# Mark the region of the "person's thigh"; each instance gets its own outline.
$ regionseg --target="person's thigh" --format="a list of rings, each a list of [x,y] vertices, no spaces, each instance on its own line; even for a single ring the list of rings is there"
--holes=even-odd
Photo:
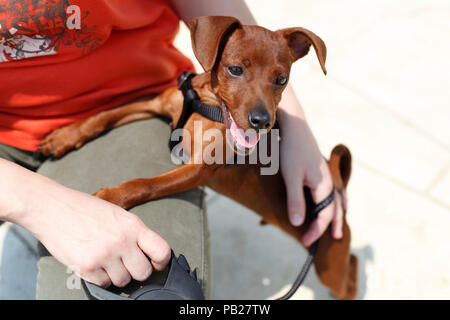
[[[0,158],[13,162],[35,172],[46,158],[38,152],[34,152],[20,149],[1,143],[0,144]]]
[[[152,119],[133,123],[117,128],[87,144],[78,150],[70,153],[56,161],[47,160],[41,167],[38,172],[68,187],[92,194],[102,188],[116,185],[135,178],[150,177],[165,173],[176,166],[171,162],[168,146],[170,127],[163,121],[159,119]],[[185,255],[192,269],[197,267],[199,277],[205,292],[205,297],[209,296],[209,243],[206,216],[203,200],[203,189],[196,188],[190,191],[143,204],[130,210],[141,218],[148,227],[156,232],[166,239],[177,255],[181,253]],[[36,295],[37,299],[83,299],[87,297],[83,289],[79,287],[78,283],[65,267],[59,263],[52,257],[42,257],[38,264],[39,270]]]

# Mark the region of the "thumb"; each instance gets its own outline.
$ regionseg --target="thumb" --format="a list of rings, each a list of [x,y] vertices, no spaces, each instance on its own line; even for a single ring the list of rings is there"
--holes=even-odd
[[[304,222],[306,209],[304,194],[303,189],[303,185],[300,183],[298,183],[294,186],[287,186],[287,202],[288,214],[290,223],[294,226],[300,226]]]

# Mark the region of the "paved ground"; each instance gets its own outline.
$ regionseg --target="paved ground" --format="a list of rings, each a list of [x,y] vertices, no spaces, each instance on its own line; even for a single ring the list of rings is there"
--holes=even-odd
[[[448,248],[450,216],[450,116],[449,101],[450,63],[448,58],[450,26],[450,4],[447,0],[397,1],[358,1],[354,0],[288,1],[248,0],[248,4],[260,25],[273,29],[296,26],[306,27],[323,38],[328,47],[327,76],[323,76],[313,54],[294,65],[291,82],[304,107],[310,124],[325,155],[335,144],[344,143],[353,151],[354,169],[349,189],[349,222],[353,231],[352,251],[360,258],[358,299],[450,299],[450,252]],[[213,298],[268,298],[277,296],[291,284],[307,254],[299,245],[270,226],[260,227],[256,216],[231,201],[208,191],[208,205],[213,257]],[[17,241],[19,236],[7,231],[9,224],[0,227],[0,242],[23,246],[23,256],[15,256],[22,274],[33,273],[32,249]],[[332,299],[312,272],[295,298],[302,299]],[[18,283],[14,297],[31,298],[34,284],[24,280]],[[183,28],[175,44],[192,57],[187,30]],[[0,281],[0,299],[6,297],[1,288],[7,280],[3,277]]]

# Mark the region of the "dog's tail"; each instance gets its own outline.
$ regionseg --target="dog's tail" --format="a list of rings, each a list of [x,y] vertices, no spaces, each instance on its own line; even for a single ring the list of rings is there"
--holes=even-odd
[[[329,161],[329,167],[334,185],[337,191],[342,191],[346,188],[350,178],[351,172],[352,162],[352,158],[351,154],[349,150],[345,145],[339,144],[332,149]]]

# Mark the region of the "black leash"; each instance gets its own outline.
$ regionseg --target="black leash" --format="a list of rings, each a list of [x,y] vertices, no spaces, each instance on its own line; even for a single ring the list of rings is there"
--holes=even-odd
[[[306,260],[300,272],[289,291],[285,295],[275,300],[287,300],[292,297],[301,285],[305,279],[312,264],[316,253],[318,248],[320,238],[311,245],[310,251]],[[312,221],[314,221],[317,217],[320,212],[333,202],[334,198],[335,190],[333,187],[333,189],[328,197],[314,207],[312,211]],[[312,198],[309,189],[304,188],[305,192],[305,198],[310,196],[312,200]]]
[[[183,128],[190,116],[195,112],[211,120],[218,122],[224,122],[222,111],[220,106],[211,106],[200,101],[199,96],[193,88],[191,82],[196,73],[184,71],[178,79],[178,87],[182,92],[184,97],[183,108],[182,112],[175,129]],[[316,240],[311,246],[309,254],[297,278],[288,292],[276,300],[287,300],[296,292],[303,282],[306,277],[311,266],[318,248],[319,240]],[[334,187],[329,196],[313,208],[306,214],[311,214],[312,220],[313,222],[322,210],[332,203],[334,199],[335,190]],[[304,187],[305,198],[307,203],[314,203],[309,189]],[[169,144],[171,152],[178,142],[170,140]]]

